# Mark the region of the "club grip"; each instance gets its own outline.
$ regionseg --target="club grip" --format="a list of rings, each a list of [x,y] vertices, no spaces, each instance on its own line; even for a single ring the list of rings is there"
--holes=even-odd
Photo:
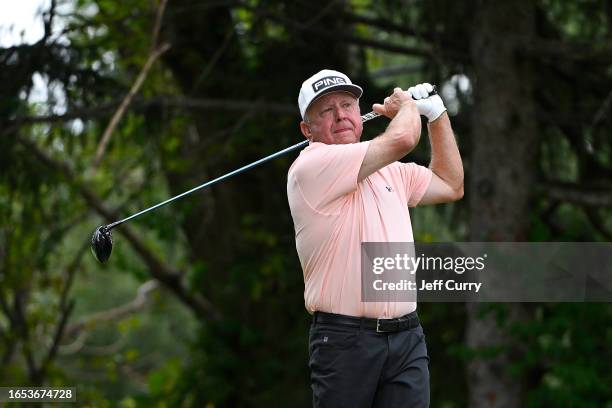
[[[380,114],[372,111],[366,114],[362,115],[362,122],[366,122],[377,117],[381,116]],[[429,92],[428,96],[436,95],[437,93],[437,89],[435,85],[433,85],[433,88],[431,92]],[[415,100],[417,99],[413,98],[411,99]]]
[[[431,92],[428,93],[428,97],[430,97],[430,96],[438,94],[437,90],[436,85],[432,85],[433,88]],[[418,100],[413,97],[412,98],[414,100]]]

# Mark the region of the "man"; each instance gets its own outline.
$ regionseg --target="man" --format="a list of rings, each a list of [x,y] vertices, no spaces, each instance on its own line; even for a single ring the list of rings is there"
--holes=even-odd
[[[363,302],[361,298],[361,242],[414,242],[408,206],[450,202],[463,197],[463,172],[461,159],[444,104],[438,95],[428,96],[434,88],[428,84],[417,85],[406,92],[398,88],[380,104],[373,105],[373,110],[391,119],[386,131],[371,141],[359,142],[363,128],[359,105],[362,89],[339,71],[323,70],[303,82],[298,101],[303,120],[300,124],[301,132],[310,142],[291,166],[288,175],[288,199],[295,227],[296,246],[304,274],[306,309],[313,314],[309,347],[313,405],[319,407],[423,407],[429,406],[429,385],[428,358],[423,331],[418,321],[415,302]],[[419,113],[427,117],[432,154],[429,168],[410,163],[404,164],[397,161],[414,149],[420,139],[421,121]]]

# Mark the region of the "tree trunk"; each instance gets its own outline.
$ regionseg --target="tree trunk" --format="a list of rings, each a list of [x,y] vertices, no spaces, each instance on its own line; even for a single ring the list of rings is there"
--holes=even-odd
[[[522,39],[535,36],[535,6],[530,0],[507,2],[483,1],[477,3],[475,19],[473,24],[470,49],[474,67],[473,84],[475,105],[473,120],[472,161],[469,179],[470,237],[471,241],[525,241],[529,226],[529,201],[532,178],[535,173],[536,143],[536,122],[533,98],[534,87],[532,70],[528,61],[521,58],[519,54]],[[492,358],[476,357],[467,366],[470,407],[522,407],[522,380],[509,374],[512,353],[518,346],[504,327],[500,327],[491,313],[481,317],[479,312],[485,304],[467,303],[466,342],[476,352],[501,347],[501,352]],[[507,324],[519,318],[524,314],[521,304],[507,304]]]

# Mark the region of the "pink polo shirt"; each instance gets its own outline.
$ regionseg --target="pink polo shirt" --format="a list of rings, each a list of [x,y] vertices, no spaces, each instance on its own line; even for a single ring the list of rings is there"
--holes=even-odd
[[[381,318],[399,317],[416,310],[416,302],[361,302],[361,242],[414,242],[408,206],[415,206],[422,198],[431,180],[432,172],[428,168],[411,163],[407,164],[395,162],[377,171],[358,183],[357,178],[369,141],[359,143],[331,145],[315,142],[304,149],[289,169],[287,191],[289,204],[294,223],[297,252],[303,269],[305,288],[304,296],[306,309],[310,312],[321,311],[348,315]]]

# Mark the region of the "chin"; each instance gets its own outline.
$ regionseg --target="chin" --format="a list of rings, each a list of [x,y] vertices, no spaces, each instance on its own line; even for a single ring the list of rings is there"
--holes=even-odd
[[[345,144],[358,143],[361,137],[353,133],[350,134],[342,135],[330,135],[326,137],[314,140],[325,144]]]
[[[359,142],[359,137],[354,134],[349,134],[351,135],[343,135],[339,137],[336,138],[334,143],[339,144],[348,144],[355,143]]]

